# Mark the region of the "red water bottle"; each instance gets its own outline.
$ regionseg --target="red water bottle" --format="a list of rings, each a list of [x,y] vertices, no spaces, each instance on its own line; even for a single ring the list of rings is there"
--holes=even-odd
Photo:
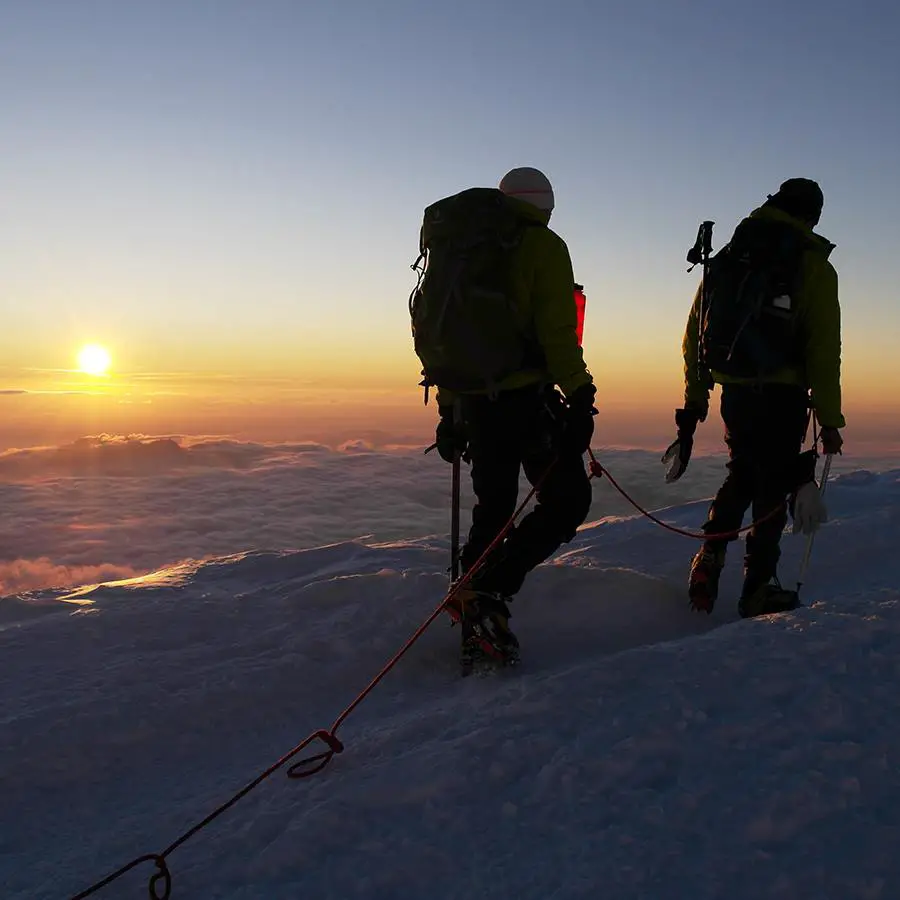
[[[580,284],[574,284],[574,296],[576,307],[576,333],[579,346],[582,346],[586,303],[586,297],[584,293],[584,286]]]

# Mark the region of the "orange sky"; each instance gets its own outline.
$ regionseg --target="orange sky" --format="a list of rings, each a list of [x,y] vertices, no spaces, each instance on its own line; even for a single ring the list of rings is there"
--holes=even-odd
[[[0,448],[66,440],[93,432],[210,433],[260,440],[370,438],[427,442],[435,412],[420,405],[407,308],[424,209],[439,198],[475,185],[496,185],[511,166],[538,165],[554,183],[553,229],[565,240],[588,299],[584,346],[599,389],[598,443],[665,446],[681,396],[680,340],[700,271],[688,272],[686,256],[702,220],[714,220],[713,249],[721,249],[737,223],[789,177],[815,177],[827,197],[819,231],[834,243],[844,330],[847,446],[895,442],[900,412],[897,222],[896,132],[893,34],[880,10],[863,16],[860,3],[818,21],[841,50],[821,66],[821,41],[796,42],[809,11],[747,4],[739,28],[725,27],[716,41],[691,17],[674,15],[653,38],[639,8],[623,3],[611,17],[591,3],[556,18],[505,15],[480,3],[434,27],[427,4],[414,17],[363,3],[349,22],[337,4],[284,4],[285,16],[229,15],[225,3],[212,19],[196,4],[120,4],[49,20],[41,4],[19,3],[1,35],[16,52],[0,53],[4,101],[3,289],[0,335]],[[93,381],[66,371],[87,341],[107,346],[114,360],[111,378]],[[717,127],[706,127],[702,109],[687,100],[707,96],[709,66],[696,64],[701,57],[717,71],[733,103],[716,105]],[[436,59],[457,63],[461,44],[478,50],[458,78],[448,80]],[[720,428],[712,422],[700,432],[699,443],[719,446]],[[552,65],[537,65],[523,49],[537,40]],[[541,127],[534,128],[534,97],[554,97],[541,108]],[[777,67],[759,67],[760,55],[775,52]],[[346,54],[348,28],[360,51]]]
[[[358,437],[379,444],[430,442],[436,409],[423,407],[415,357],[399,340],[395,346],[367,354],[336,351],[321,343],[288,360],[283,353],[253,360],[245,349],[241,372],[228,372],[228,348],[194,363],[194,371],[120,371],[118,348],[110,344],[114,368],[106,377],[94,377],[69,369],[6,368],[0,371],[0,412],[4,424],[0,449],[58,443],[96,433],[207,434],[262,441],[313,440],[333,444]],[[658,341],[644,347],[603,341],[602,351],[586,354],[599,388],[596,445],[659,448],[670,440],[672,409],[680,401],[681,379],[678,346],[670,342],[661,354]],[[900,447],[900,367],[895,356],[856,354],[846,359],[844,381],[848,452],[854,445],[869,452],[889,452]],[[701,449],[719,449],[722,429],[715,414],[697,437]],[[61,362],[74,366],[77,346]],[[169,347],[167,361],[177,357]]]

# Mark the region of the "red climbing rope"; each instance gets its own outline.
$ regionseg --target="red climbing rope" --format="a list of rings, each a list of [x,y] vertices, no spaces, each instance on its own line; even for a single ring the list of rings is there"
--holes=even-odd
[[[455,582],[440,603],[369,683],[337,717],[329,730],[319,730],[312,733],[229,799],[181,835],[159,854],[146,854],[138,857],[85,890],[73,896],[70,900],[84,900],[138,866],[146,862],[154,862],[156,870],[149,880],[148,889],[151,900],[167,900],[171,897],[172,877],[167,860],[172,853],[313,743],[320,740],[326,749],[291,765],[287,772],[288,777],[294,779],[306,778],[323,770],[336,754],[343,752],[344,746],[336,735],[338,729],[393,669],[445,609],[447,604],[485,564],[488,558],[505,538],[528,504],[537,493],[555,464],[553,460],[502,529],[470,569]],[[749,526],[727,534],[707,534],[691,532],[665,523],[634,501],[590,451],[589,478],[604,477],[640,513],[658,525],[674,533],[701,540],[724,540],[733,538],[779,513],[783,506]]]
[[[679,535],[698,540],[707,541],[730,541],[766,522],[783,512],[786,504],[781,504],[764,516],[739,529],[730,532],[714,533],[694,532],[668,524],[638,504],[618,483],[606,468],[600,464],[594,455],[593,451],[589,449],[591,477],[605,477],[617,492],[641,514],[664,529]]]
[[[555,464],[555,458],[535,483],[525,498],[501,530],[471,567],[451,587],[442,601],[382,669],[337,718],[332,726],[330,733],[332,736],[358,706],[359,706],[416,642],[446,607],[448,603],[474,576],[484,565],[497,546],[503,541],[532,498],[537,492]],[[288,772],[289,777],[299,778],[312,773],[302,773],[298,774],[294,771],[302,768],[309,760],[304,760],[294,765]]]
[[[324,769],[336,754],[344,751],[344,745],[336,736],[337,730],[395,666],[444,610],[447,604],[471,579],[483,566],[496,547],[502,542],[555,465],[554,459],[498,534],[469,570],[456,581],[437,607],[371,681],[342,712],[328,731],[322,730],[315,731],[202,820],[181,835],[159,854],[146,854],[138,857],[85,890],[73,896],[70,900],[84,900],[144,862],[153,862],[158,870],[150,878],[148,889],[151,900],[167,900],[171,897],[172,875],[167,862],[167,857],[201,830],[212,822],[315,741],[320,740],[326,745],[326,750],[293,764],[287,771],[288,778],[298,779],[308,777]]]

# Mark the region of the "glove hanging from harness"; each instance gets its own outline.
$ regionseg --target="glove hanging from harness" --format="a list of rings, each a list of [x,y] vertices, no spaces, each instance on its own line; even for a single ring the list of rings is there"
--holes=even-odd
[[[792,533],[809,535],[818,530],[819,526],[827,521],[827,510],[816,480],[816,472],[817,454],[815,448],[801,453],[797,458],[794,484],[798,485],[789,498],[789,511],[793,520]]]
[[[810,481],[798,488],[793,503],[793,524],[792,533],[809,535],[817,531],[820,525],[828,521],[827,509],[816,481]]]

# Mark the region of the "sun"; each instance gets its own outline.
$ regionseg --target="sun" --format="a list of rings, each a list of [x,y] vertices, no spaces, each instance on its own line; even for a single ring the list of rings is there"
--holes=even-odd
[[[111,363],[111,358],[109,352],[102,346],[95,344],[89,344],[81,348],[77,356],[79,370],[84,373],[95,376],[105,375],[108,371]]]

